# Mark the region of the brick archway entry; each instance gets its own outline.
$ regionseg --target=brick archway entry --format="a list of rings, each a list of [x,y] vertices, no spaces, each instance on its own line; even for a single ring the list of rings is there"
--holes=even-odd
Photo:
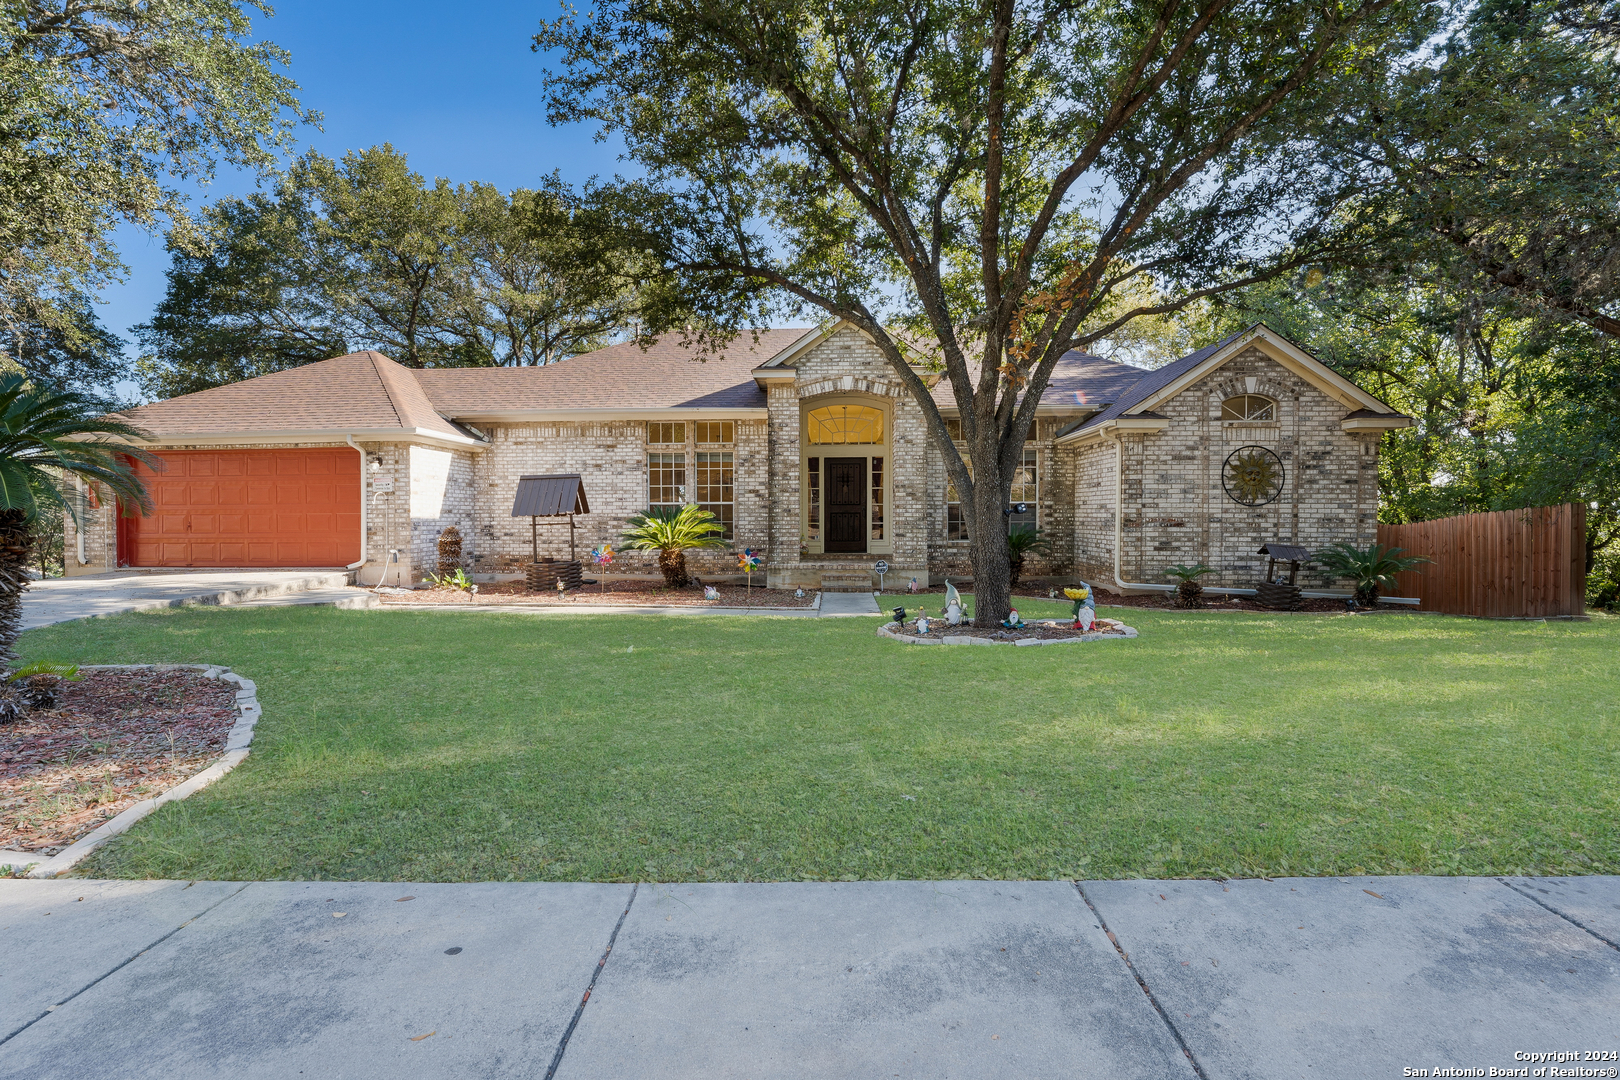
[[[152,495],[154,514],[120,519],[118,532],[119,565],[143,567],[340,567],[360,559],[361,483],[359,456],[353,449],[320,449],[155,451],[166,467],[161,473],[139,464],[136,471]]]

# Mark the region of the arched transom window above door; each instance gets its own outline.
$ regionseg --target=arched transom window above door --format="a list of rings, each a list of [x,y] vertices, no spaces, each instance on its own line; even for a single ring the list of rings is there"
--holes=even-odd
[[[882,444],[884,440],[884,415],[881,409],[860,405],[832,405],[811,410],[806,415],[807,439],[813,445],[869,445]]]
[[[1275,400],[1262,395],[1248,394],[1229,398],[1222,402],[1222,421],[1273,421],[1277,420]]]

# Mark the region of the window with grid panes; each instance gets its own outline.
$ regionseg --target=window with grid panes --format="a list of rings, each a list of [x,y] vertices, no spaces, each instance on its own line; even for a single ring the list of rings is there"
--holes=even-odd
[[[696,453],[695,462],[696,501],[699,508],[713,514],[717,522],[724,527],[723,539],[734,538],[734,481],[733,456],[731,452],[701,451]]]
[[[966,516],[953,481],[947,475],[946,498],[946,540],[951,541],[966,541],[970,539]],[[965,462],[968,466],[971,477],[971,462]]]
[[[1024,503],[1029,507],[1025,514],[1009,514],[1009,532],[1038,529],[1038,452],[1035,448],[1025,446],[1019,468],[1015,472],[1009,495],[1009,505]]]
[[[700,445],[732,445],[735,441],[735,423],[731,421],[699,421],[696,425],[696,442]]]
[[[821,527],[820,458],[811,456],[807,463],[807,522],[806,539],[812,541],[820,541]]]
[[[678,510],[684,501],[686,480],[685,474],[686,460],[684,453],[648,453],[648,505],[651,510],[670,511]]]
[[[884,537],[884,508],[883,487],[885,458],[873,456],[871,462],[870,539],[876,541],[881,541]]]
[[[684,422],[665,422],[649,421],[647,425],[647,441],[649,445],[677,445],[684,446],[686,442],[686,426]]]

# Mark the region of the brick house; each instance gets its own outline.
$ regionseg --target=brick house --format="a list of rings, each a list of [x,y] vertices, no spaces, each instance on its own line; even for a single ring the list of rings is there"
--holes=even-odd
[[[150,518],[117,518],[107,506],[88,519],[82,539],[67,523],[69,574],[132,566],[348,566],[365,582],[417,580],[435,567],[438,533],[453,524],[464,534],[464,557],[475,572],[510,572],[530,558],[530,523],[509,516],[519,476],[579,472],[593,512],[578,518],[580,547],[616,540],[630,514],[695,501],[724,521],[730,546],[763,552],[770,585],[817,587],[822,577],[889,563],[892,582],[967,574],[969,542],[963,516],[918,408],[868,337],[845,323],[818,328],[745,332],[720,354],[701,357],[669,337],[650,347],[623,344],[539,368],[407,369],[375,352],[363,352],[129,410],[126,418],[151,432],[165,471],[143,471],[158,507]],[[1062,359],[1042,399],[1010,501],[1027,506],[1012,526],[1042,529],[1052,552],[1025,572],[1084,576],[1105,585],[1162,584],[1166,565],[1203,560],[1217,568],[1208,585],[1252,586],[1263,566],[1254,549],[1269,539],[1316,548],[1341,539],[1366,544],[1375,536],[1379,436],[1411,423],[1265,326],[1257,326],[1152,372],[1075,352]],[[730,551],[688,553],[693,573],[715,577],[735,569]],[[567,556],[568,529],[540,528],[541,555]],[[653,573],[656,555],[625,552],[615,570]],[[936,375],[921,371],[952,427],[956,407]]]

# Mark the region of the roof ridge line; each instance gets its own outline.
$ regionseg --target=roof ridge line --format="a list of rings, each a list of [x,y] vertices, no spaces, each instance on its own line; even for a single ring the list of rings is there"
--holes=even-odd
[[[398,367],[404,368],[374,349],[364,350],[383,389],[390,406],[394,411],[396,420],[401,428],[409,428],[406,415],[391,383],[391,372],[386,371],[379,361],[386,359],[392,364]]]

